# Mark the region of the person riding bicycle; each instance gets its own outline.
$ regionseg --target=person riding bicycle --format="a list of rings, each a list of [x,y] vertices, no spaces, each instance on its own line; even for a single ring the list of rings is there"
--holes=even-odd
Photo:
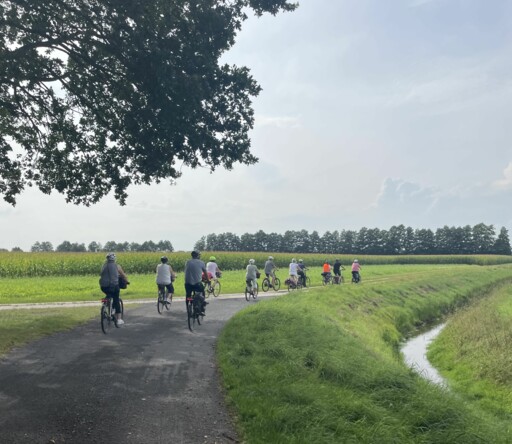
[[[290,278],[294,285],[297,285],[298,281],[298,271],[299,269],[298,264],[295,258],[294,257],[289,265],[289,274]]]
[[[360,273],[361,267],[359,263],[358,259],[354,259],[351,269],[352,274],[353,278],[354,281],[359,282],[360,278]]]
[[[121,308],[119,300],[120,291],[119,282],[120,276],[127,283],[129,283],[127,276],[121,266],[116,263],[116,257],[115,253],[108,253],[106,256],[106,260],[102,267],[99,282],[101,290],[105,294],[107,298],[112,298],[113,307],[118,325],[122,325],[125,323],[121,317]]]
[[[275,287],[275,272],[277,268],[274,263],[274,258],[271,256],[269,256],[267,261],[265,263],[264,267],[264,271],[268,279],[271,280],[272,287]]]
[[[156,283],[159,288],[163,290],[164,287],[166,287],[168,291],[168,296],[164,302],[171,302],[174,292],[174,288],[172,283],[176,276],[171,266],[168,262],[168,257],[164,256],[160,258],[161,263],[157,265],[156,272]]]
[[[331,275],[331,266],[327,259],[324,262],[323,267],[323,271],[321,274],[326,282],[330,277]]]
[[[339,259],[336,259],[334,264],[333,269],[334,275],[337,282],[338,283],[341,281],[342,275],[341,271],[345,269],[342,265]]]
[[[210,256],[209,261],[206,265],[207,273],[208,273],[208,277],[213,281],[212,284],[216,282],[218,278],[221,274],[221,270],[219,266],[217,265],[215,256]]]
[[[306,265],[303,263],[303,259],[299,259],[298,262],[298,274],[303,286],[305,287],[306,285],[306,273],[305,273],[307,269]]]
[[[191,254],[192,259],[188,260],[185,265],[184,276],[185,274],[185,284],[186,298],[190,298],[192,296],[192,292],[195,291],[201,303],[201,316],[205,316],[205,308],[208,303],[205,301],[204,288],[202,281],[203,276],[205,276],[206,283],[209,283],[208,275],[205,264],[200,258],[201,255],[199,251],[193,250]]]
[[[246,268],[246,280],[247,288],[250,289],[252,295],[256,291],[257,285],[257,277],[259,272],[254,259],[249,259],[249,263]]]

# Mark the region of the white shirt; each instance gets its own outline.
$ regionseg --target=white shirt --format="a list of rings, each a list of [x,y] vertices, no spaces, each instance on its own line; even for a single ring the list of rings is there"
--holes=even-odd
[[[207,272],[210,273],[213,278],[215,278],[218,267],[216,263],[217,262],[208,262],[206,266]]]
[[[289,274],[293,276],[297,276],[298,274],[298,265],[299,264],[291,262],[289,266]]]
[[[171,265],[162,263],[157,266],[156,271],[157,274],[156,279],[156,283],[159,285],[167,285],[171,284]]]

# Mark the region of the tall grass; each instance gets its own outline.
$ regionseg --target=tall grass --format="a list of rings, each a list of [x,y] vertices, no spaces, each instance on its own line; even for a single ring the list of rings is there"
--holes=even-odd
[[[512,267],[494,267],[492,274],[487,268],[460,266],[457,273],[447,273],[443,267],[423,274],[414,273],[409,278],[403,273],[389,275],[386,280],[364,281],[362,285],[322,288],[298,295],[292,295],[254,305],[234,317],[222,332],[217,351],[221,371],[229,402],[236,414],[241,435],[247,443],[346,443],[494,443],[509,442],[512,438],[508,422],[479,413],[460,398],[424,380],[405,366],[398,352],[401,339],[426,322],[431,322],[489,291],[498,283],[512,281]]]
[[[457,313],[448,323],[439,336],[430,346],[428,357],[448,380],[453,389],[466,395],[469,399],[477,401],[481,407],[495,414],[502,415],[512,420],[512,286],[497,288],[489,297]]]
[[[60,253],[54,252],[42,253],[0,252],[0,278],[5,277],[15,278],[20,277],[67,276],[94,275],[99,273],[105,257],[105,253]],[[482,255],[382,256],[363,256],[357,257],[362,265],[425,264],[464,264],[487,265],[512,263],[512,256]],[[209,256],[213,255],[217,258],[217,262],[222,270],[240,270],[246,268],[249,258],[254,258],[261,268],[268,257],[270,253],[244,252],[203,252],[203,258],[207,261]],[[133,274],[140,274],[153,273],[163,253],[118,253],[118,261],[127,272]],[[332,261],[337,258],[346,266],[352,263],[354,256],[341,255],[273,253],[278,268],[287,268],[292,258],[302,258],[308,266],[321,266],[325,259]],[[171,264],[176,271],[183,271],[186,261],[191,257],[188,252],[165,253],[169,258]]]

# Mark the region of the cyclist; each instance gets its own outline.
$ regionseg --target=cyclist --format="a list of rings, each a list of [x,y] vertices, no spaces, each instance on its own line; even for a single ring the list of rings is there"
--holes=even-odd
[[[340,283],[341,279],[341,275],[342,275],[341,271],[345,269],[342,265],[339,259],[336,259],[334,264],[333,269],[334,275],[337,283]]]
[[[323,272],[321,273],[325,281],[327,282],[327,279],[330,277],[331,273],[331,266],[327,259],[324,261],[323,268]]]
[[[204,262],[200,258],[201,255],[199,251],[193,250],[191,254],[192,259],[188,260],[185,266],[185,289],[187,298],[191,297],[193,290],[199,296],[199,300],[201,303],[201,316],[205,316],[205,308],[208,303],[205,301],[204,288],[202,281],[202,276],[205,276],[206,283],[210,282],[208,276]]]
[[[174,292],[174,288],[172,283],[175,278],[175,274],[171,266],[168,262],[168,258],[164,255],[161,259],[161,263],[157,265],[156,272],[156,283],[158,288],[163,290],[163,287],[167,287],[168,292],[168,296],[165,302],[171,302]]]
[[[351,269],[352,274],[354,282],[359,282],[360,278],[360,273],[361,267],[359,263],[358,259],[354,259]]]
[[[291,263],[289,265],[289,274],[290,278],[294,284],[295,285],[297,285],[298,279],[298,273],[299,267],[295,258],[294,257],[291,261]]]
[[[255,295],[254,294],[256,290],[257,286],[257,276],[259,272],[254,259],[249,259],[249,263],[246,268],[246,280],[247,288],[250,289],[251,294]]]
[[[303,262],[303,259],[299,259],[298,262],[298,274],[301,280],[303,288],[304,287],[306,286],[306,273],[307,268]]]
[[[112,298],[113,302],[113,307],[118,325],[122,325],[125,323],[121,317],[121,309],[119,301],[119,296],[120,292],[119,281],[120,277],[128,283],[128,278],[120,265],[116,263],[116,254],[111,252],[106,255],[106,260],[102,267],[99,283],[101,289],[105,294],[107,298]]]
[[[221,274],[221,270],[219,266],[217,265],[215,256],[210,256],[209,261],[206,265],[207,272],[210,279],[214,281],[213,283],[217,281],[217,279]]]
[[[269,256],[267,261],[265,262],[264,271],[268,279],[272,278],[271,279],[272,283],[272,287],[275,287],[275,272],[277,268],[274,263],[274,258],[271,256]]]

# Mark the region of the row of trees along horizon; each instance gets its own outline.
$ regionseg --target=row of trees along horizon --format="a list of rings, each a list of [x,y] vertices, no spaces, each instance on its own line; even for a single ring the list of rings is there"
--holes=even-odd
[[[393,226],[388,230],[364,227],[357,231],[349,230],[327,231],[321,236],[316,230],[310,233],[306,230],[286,231],[284,235],[276,233],[266,233],[261,230],[254,234],[246,233],[239,237],[234,233],[208,234],[195,243],[194,248],[201,251],[248,251],[302,253],[353,253],[373,255],[456,254],[489,254],[508,255],[512,254],[508,230],[503,226],[497,234],[494,226],[481,223],[473,226],[455,227],[445,226],[434,231],[430,229],[414,229],[403,225]]]
[[[353,253],[377,255],[452,254],[487,254],[512,255],[508,230],[503,226],[497,234],[494,226],[481,223],[474,226],[454,227],[445,226],[434,231],[430,229],[414,229],[403,225],[393,226],[388,230],[364,227],[357,231],[353,230],[327,231],[322,235],[315,231],[300,230],[296,231],[288,230],[284,234],[266,233],[261,230],[254,234],[246,233],[240,236],[232,233],[208,234],[195,243],[194,248],[201,251],[224,251],[241,252],[248,251],[299,253]],[[142,243],[109,241],[104,244],[94,241],[87,244],[64,241],[55,248],[49,241],[37,242],[29,249],[33,252],[173,252],[174,248],[170,240],[162,240],[158,242],[146,241]],[[11,251],[23,251],[20,247],[15,247]],[[9,251],[1,248],[0,251]]]
[[[142,243],[131,242],[121,242],[109,241],[104,244],[94,241],[90,242],[87,247],[82,243],[72,243],[68,241],[64,241],[55,248],[50,241],[36,242],[31,246],[30,251],[33,252],[116,252],[173,252],[174,248],[169,240],[162,240],[156,243],[152,241],[146,241]],[[15,247],[10,251],[15,252],[21,252],[23,251],[20,247]],[[0,251],[8,251],[8,250],[0,248]]]

